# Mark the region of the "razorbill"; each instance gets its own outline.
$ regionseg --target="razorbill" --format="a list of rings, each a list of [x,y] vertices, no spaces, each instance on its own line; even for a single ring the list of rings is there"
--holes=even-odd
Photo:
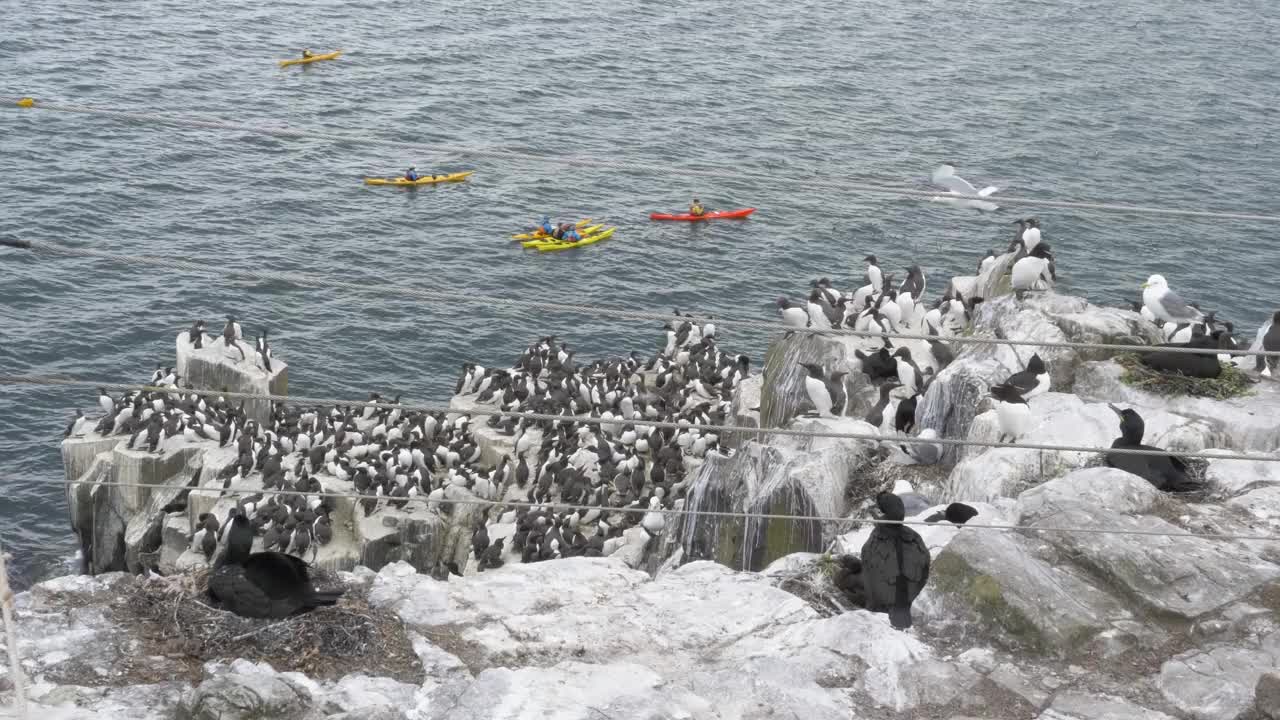
[[[1005,442],[1006,438],[1012,443],[1016,443],[1018,438],[1031,429],[1032,417],[1029,406],[1016,387],[1008,384],[1002,384],[991,387],[990,394],[997,402],[996,409],[1000,432],[998,442]]]
[[[804,380],[804,387],[809,400],[820,417],[831,417],[834,400],[829,387],[826,382],[825,371],[821,366],[809,363],[800,364],[808,373]]]
[[[1052,288],[1053,283],[1050,265],[1052,258],[1051,250],[1047,243],[1039,243],[1029,254],[1014,263],[1011,273],[1011,286],[1016,291],[1044,290]]]
[[[1037,353],[1033,353],[1024,370],[1014,373],[1004,383],[1014,386],[1024,400],[1029,400],[1048,391],[1050,386],[1050,376],[1046,366],[1041,357]]]

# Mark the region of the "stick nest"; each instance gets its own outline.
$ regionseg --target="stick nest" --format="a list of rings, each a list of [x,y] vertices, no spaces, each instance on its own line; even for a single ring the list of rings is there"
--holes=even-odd
[[[1222,374],[1216,378],[1195,378],[1176,373],[1166,373],[1155,370],[1143,364],[1137,353],[1126,353],[1115,356],[1115,361],[1125,370],[1120,379],[1126,384],[1153,393],[1169,396],[1192,396],[1223,400],[1248,394],[1253,383],[1248,377],[1232,364],[1222,364]]]
[[[164,656],[184,664],[197,680],[206,661],[243,659],[268,663],[279,672],[298,671],[318,680],[336,679],[355,671],[416,683],[421,682],[422,668],[403,626],[394,613],[369,606],[363,588],[349,588],[338,604],[282,620],[245,618],[213,607],[206,591],[207,570],[191,574],[137,579],[125,592],[113,611],[118,622],[135,629],[148,654]],[[314,579],[318,587],[338,584],[337,579],[316,573]]]

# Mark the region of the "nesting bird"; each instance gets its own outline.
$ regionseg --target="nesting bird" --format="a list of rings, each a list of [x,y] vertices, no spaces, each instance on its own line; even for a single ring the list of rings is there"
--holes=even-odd
[[[1111,452],[1105,455],[1104,461],[1107,466],[1120,469],[1143,478],[1160,490],[1170,492],[1185,492],[1200,489],[1201,484],[1190,475],[1187,464],[1183,459],[1173,455],[1144,455]],[[1112,449],[1161,450],[1155,447],[1142,444],[1145,428],[1145,422],[1139,413],[1131,408],[1122,409],[1109,403],[1108,407],[1119,416],[1121,436],[1112,442]]]

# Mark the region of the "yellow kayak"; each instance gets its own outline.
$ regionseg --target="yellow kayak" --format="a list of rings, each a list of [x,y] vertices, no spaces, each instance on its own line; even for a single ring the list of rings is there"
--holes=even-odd
[[[450,182],[461,182],[474,173],[474,170],[443,175],[433,176],[423,176],[414,182],[403,178],[365,178],[364,181],[366,185],[417,186]]]
[[[337,59],[342,53],[342,51],[336,51],[331,53],[320,55],[313,55],[307,58],[299,58],[279,61],[280,68],[298,64],[307,64],[318,61]]]
[[[532,240],[524,241],[521,243],[523,247],[530,248],[536,248],[542,245],[552,243],[559,244],[563,241],[545,237]],[[587,237],[603,228],[603,223],[585,228],[581,228],[579,233],[580,239]]]
[[[567,243],[559,243],[555,242],[541,245],[536,248],[541,252],[565,250],[582,247],[607,239],[617,230],[615,226],[591,236],[585,237],[578,241]]]
[[[512,236],[513,240],[527,241],[532,240],[540,240],[548,237],[539,229],[532,232],[517,234]],[[580,229],[587,225],[592,220],[589,218],[585,218],[574,224],[574,227]]]

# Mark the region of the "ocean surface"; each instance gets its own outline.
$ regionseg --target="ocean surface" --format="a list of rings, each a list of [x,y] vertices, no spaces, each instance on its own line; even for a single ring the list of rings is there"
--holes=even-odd
[[[123,123],[96,116],[0,107],[0,234],[203,263],[209,273],[0,250],[0,373],[45,373],[114,381],[144,381],[157,362],[172,364],[174,335],[202,317],[216,330],[226,312],[240,316],[247,335],[269,327],[277,355],[290,363],[291,393],[360,398],[373,389],[431,401],[447,400],[460,362],[508,363],[536,337],[555,332],[587,358],[656,348],[660,322],[617,320],[607,309],[698,310],[722,317],[769,318],[778,294],[798,295],[819,275],[851,287],[870,252],[890,271],[920,262],[936,294],[954,274],[971,274],[985,250],[1008,244],[1013,218],[1036,214],[1057,254],[1062,290],[1112,304],[1135,297],[1147,275],[1161,271],[1178,291],[1249,334],[1280,304],[1280,253],[1274,224],[1008,207],[987,216],[914,199],[858,193],[843,184],[862,181],[926,188],[929,170],[945,160],[978,186],[993,184],[1009,195],[1278,214],[1277,53],[1280,7],[1270,0],[1070,2],[1027,0],[818,0],[810,2],[487,0],[446,5],[332,1],[199,3],[152,1],[27,3],[0,0],[0,93],[138,112],[169,112],[249,124],[350,133],[415,144],[417,149]],[[15,559],[18,586],[73,567],[58,442],[75,408],[93,409],[96,393],[77,389],[0,386],[0,536]],[[606,218],[620,226],[615,238],[586,250],[538,255],[506,240],[541,215]],[[297,271],[378,287],[388,282],[451,291],[480,302],[428,303],[397,295],[300,288],[286,282]],[[468,184],[411,190],[362,186],[362,175],[397,174],[411,163],[421,170],[477,170]],[[649,223],[647,212],[685,208],[695,194],[712,208],[759,207],[751,220],[700,225]],[[489,296],[597,305],[594,315],[489,307]],[[761,358],[767,337],[723,326],[722,345]],[[275,63],[303,49],[347,51],[341,60],[280,70]],[[280,281],[247,283],[218,276],[221,268],[271,270]],[[571,156],[613,161],[611,168],[568,162]]]

